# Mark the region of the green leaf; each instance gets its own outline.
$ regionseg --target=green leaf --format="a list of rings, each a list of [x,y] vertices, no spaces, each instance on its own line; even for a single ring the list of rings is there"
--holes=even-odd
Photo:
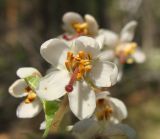
[[[45,137],[49,134],[48,133],[53,121],[55,112],[57,111],[59,106],[57,101],[43,101],[43,105],[45,114],[45,118],[46,126],[43,136],[44,137]]]
[[[40,79],[40,77],[38,76],[29,76],[25,78],[25,80],[29,86],[30,87],[34,90],[35,90],[39,83]]]

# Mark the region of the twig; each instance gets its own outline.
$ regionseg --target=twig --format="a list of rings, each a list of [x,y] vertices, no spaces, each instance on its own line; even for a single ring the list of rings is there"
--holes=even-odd
[[[54,133],[58,131],[59,127],[60,124],[65,114],[68,109],[68,96],[67,95],[65,96],[64,97],[57,112],[56,112],[54,117],[53,124],[50,130],[50,133]]]

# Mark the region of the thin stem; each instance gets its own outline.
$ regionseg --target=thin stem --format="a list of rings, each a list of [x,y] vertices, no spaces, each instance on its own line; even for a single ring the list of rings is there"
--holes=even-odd
[[[65,96],[64,96],[63,100],[62,100],[58,110],[55,114],[54,117],[51,129],[50,128],[50,133],[54,133],[58,131],[60,124],[65,114],[69,107],[67,106],[69,106],[68,103],[68,99],[67,95]]]

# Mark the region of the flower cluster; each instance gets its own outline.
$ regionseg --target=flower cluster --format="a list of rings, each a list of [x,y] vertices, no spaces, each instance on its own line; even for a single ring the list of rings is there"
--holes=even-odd
[[[134,34],[137,23],[136,21],[131,21],[124,27],[119,35],[109,30],[99,28],[98,24],[94,17],[90,15],[85,15],[84,18],[76,12],[69,12],[63,15],[63,27],[65,32],[55,38],[50,39],[43,43],[40,48],[40,54],[51,66],[46,75],[42,76],[39,71],[31,67],[24,67],[17,70],[17,74],[20,78],[11,85],[9,89],[10,94],[15,97],[25,97],[25,100],[17,107],[17,116],[20,118],[31,118],[35,116],[43,109],[45,114],[45,121],[41,124],[40,129],[46,129],[44,134],[46,137],[51,127],[53,131],[57,131],[66,111],[71,110],[72,112],[80,121],[71,127],[71,132],[78,137],[87,138],[91,138],[95,136],[101,136],[108,137],[114,135],[125,135],[129,138],[135,137],[134,131],[126,125],[121,123],[123,119],[127,118],[127,110],[125,104],[119,99],[111,97],[110,92],[108,92],[108,88],[116,84],[116,82],[121,80],[123,71],[123,64],[141,63],[145,61],[145,54],[138,48],[138,44],[133,41]]]

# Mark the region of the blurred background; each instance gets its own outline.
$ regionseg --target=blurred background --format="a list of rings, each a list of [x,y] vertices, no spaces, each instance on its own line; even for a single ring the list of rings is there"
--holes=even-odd
[[[28,66],[32,66],[38,68],[43,74],[49,66],[40,56],[39,49],[42,43],[48,39],[55,37],[63,33],[62,26],[62,17],[65,12],[74,11],[83,15],[88,13],[94,16],[98,21],[100,28],[107,28],[119,33],[122,27],[129,21],[134,19],[138,21],[138,26],[134,40],[140,45],[147,55],[147,59],[144,64],[138,65],[125,66],[125,73],[121,83],[119,83],[111,89],[113,95],[123,100],[128,108],[129,114],[128,118],[123,122],[128,124],[136,130],[140,139],[159,139],[160,133],[160,108],[159,110],[160,102],[160,27],[159,29],[160,21],[160,0],[0,0],[0,139],[32,139],[39,138],[42,133],[39,129],[39,125],[43,120],[43,113],[32,119],[18,119],[16,116],[16,108],[23,99],[16,99],[9,95],[8,88],[18,77],[16,77],[16,71],[19,67]]]

